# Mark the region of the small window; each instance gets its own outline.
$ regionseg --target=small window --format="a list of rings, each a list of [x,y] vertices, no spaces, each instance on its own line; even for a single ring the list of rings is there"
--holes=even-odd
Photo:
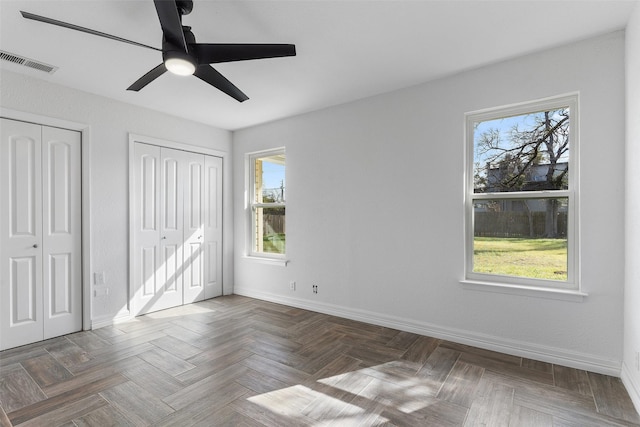
[[[466,199],[466,279],[473,281],[577,290],[577,184],[577,96],[569,96],[466,114],[467,171]]]
[[[286,245],[286,188],[285,173],[286,157],[283,149],[254,154],[249,156],[251,192],[251,217],[250,221],[251,225],[251,255],[274,257],[284,257]]]

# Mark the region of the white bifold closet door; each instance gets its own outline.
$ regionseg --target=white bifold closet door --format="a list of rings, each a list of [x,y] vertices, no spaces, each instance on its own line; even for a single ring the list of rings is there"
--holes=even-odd
[[[82,328],[81,239],[81,183],[80,179],[81,137],[78,132],[1,118],[0,174],[0,350],[14,347],[78,331]]]
[[[220,250],[221,238],[221,159],[215,157],[141,143],[135,143],[133,173],[134,186],[132,267],[134,280],[133,313],[138,315],[198,301],[222,294],[221,283],[221,254]]]

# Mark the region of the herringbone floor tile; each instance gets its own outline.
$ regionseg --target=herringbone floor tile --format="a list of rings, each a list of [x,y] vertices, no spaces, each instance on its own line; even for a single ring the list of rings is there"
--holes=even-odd
[[[30,426],[406,426],[640,426],[640,420],[620,379],[489,351],[419,335],[238,296],[228,296],[143,316],[122,324],[45,341],[0,353],[0,426]]]

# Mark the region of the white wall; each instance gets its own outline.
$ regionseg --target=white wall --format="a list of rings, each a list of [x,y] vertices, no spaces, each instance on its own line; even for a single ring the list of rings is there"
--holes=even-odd
[[[91,243],[90,252],[91,272],[105,272],[109,295],[92,299],[92,313],[93,323],[107,323],[115,318],[128,315],[129,283],[129,235],[128,133],[132,133],[214,149],[231,154],[231,133],[226,131],[64,87],[31,77],[0,70],[0,104],[2,108],[83,124],[89,128],[90,141],[83,141],[83,149],[90,149],[90,209]],[[223,272],[225,293],[232,293],[233,276],[232,249],[233,245],[232,206],[229,201],[225,207],[224,216],[225,220],[224,247],[225,263]],[[232,189],[231,164],[226,164],[224,169],[225,191],[228,197]]]
[[[240,131],[234,132],[235,292],[367,321],[619,376],[622,358],[624,257],[624,37],[620,32],[481,68],[419,86]],[[582,289],[590,295],[582,302],[564,301],[538,297],[474,291],[462,287],[464,243],[463,226],[463,129],[465,112],[573,92],[580,91],[581,234],[580,238]],[[266,265],[242,256],[245,252],[244,153],[286,145],[287,163],[287,266]],[[298,281],[296,292],[289,291],[290,280]],[[312,283],[320,287],[317,295],[312,294]]]
[[[626,80],[627,88],[626,111],[626,216],[625,220],[626,230],[626,250],[624,322],[624,352],[622,378],[634,402],[636,408],[640,413],[640,368],[637,363],[640,351],[640,177],[637,164],[640,157],[640,2],[635,8],[627,27],[626,36]]]

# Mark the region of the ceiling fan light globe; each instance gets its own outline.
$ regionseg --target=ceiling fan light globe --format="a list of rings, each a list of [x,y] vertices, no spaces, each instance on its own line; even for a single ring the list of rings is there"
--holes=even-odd
[[[195,64],[185,59],[181,58],[167,58],[164,63],[168,71],[174,74],[184,76],[192,75],[195,71]]]

